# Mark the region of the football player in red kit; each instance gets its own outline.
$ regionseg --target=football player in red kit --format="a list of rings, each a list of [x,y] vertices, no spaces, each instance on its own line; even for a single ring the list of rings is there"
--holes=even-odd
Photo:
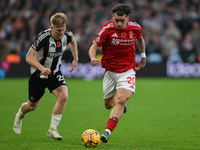
[[[113,20],[103,25],[100,30],[96,37],[94,38],[93,43],[89,50],[89,54],[91,61],[91,65],[95,67],[98,63],[98,59],[96,57],[96,52],[100,46],[102,47],[103,55],[101,62],[104,69],[105,67],[105,73],[103,79],[103,87],[104,103],[107,110],[113,108],[110,114],[105,131],[101,136],[102,142],[107,143],[110,135],[117,125],[118,122],[122,116],[127,110],[126,102],[132,95],[135,91],[135,87],[136,71],[137,71],[145,67],[146,63],[145,44],[142,34],[141,26],[135,22],[129,20],[129,15],[132,11],[131,6],[124,4],[119,4],[112,9],[112,14]],[[141,54],[141,58],[136,69],[135,50],[135,43],[137,43],[138,48]]]

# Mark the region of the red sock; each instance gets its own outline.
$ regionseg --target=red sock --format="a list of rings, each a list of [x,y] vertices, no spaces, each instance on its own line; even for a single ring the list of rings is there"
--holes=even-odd
[[[112,130],[110,131],[112,132],[114,130],[117,125],[118,121],[114,120],[116,119],[109,118],[108,122],[107,123],[106,129]]]

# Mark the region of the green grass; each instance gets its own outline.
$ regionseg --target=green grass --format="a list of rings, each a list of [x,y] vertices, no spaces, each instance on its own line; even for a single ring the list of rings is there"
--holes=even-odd
[[[108,143],[102,143],[95,149],[108,150],[196,150],[200,148],[200,79],[180,79],[158,78],[138,78],[136,81],[136,92],[127,103],[129,108],[127,113],[123,115],[116,128],[112,133]],[[6,79],[0,81],[0,115],[1,119],[0,126],[0,150],[68,150],[76,150],[87,149],[82,145],[80,137],[84,130],[91,128],[96,129],[100,134],[104,131],[108,118],[110,110],[105,110],[102,94],[102,80],[99,79],[88,82],[81,79],[66,79],[69,89],[69,97],[65,111],[58,129],[60,133],[63,137],[63,141],[57,141],[47,138],[46,134],[48,130],[50,122],[52,110],[56,101],[55,97],[47,90],[38,107],[34,112],[31,112],[24,118],[22,132],[20,135],[16,135],[12,129],[14,117],[19,108],[22,103],[27,101],[28,93],[27,89],[28,85],[28,79]]]

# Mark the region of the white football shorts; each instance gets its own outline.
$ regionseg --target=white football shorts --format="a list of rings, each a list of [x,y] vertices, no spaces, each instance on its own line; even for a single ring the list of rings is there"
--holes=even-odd
[[[115,95],[117,89],[122,88],[127,89],[134,92],[132,93],[135,93],[135,86],[136,74],[134,70],[132,69],[122,73],[117,73],[109,71],[106,71],[106,72],[103,78],[103,91],[104,99],[107,99]]]

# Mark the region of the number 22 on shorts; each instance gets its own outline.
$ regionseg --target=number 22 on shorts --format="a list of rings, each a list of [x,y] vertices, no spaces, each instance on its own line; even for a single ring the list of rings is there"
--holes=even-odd
[[[132,85],[128,87],[130,88],[133,88],[134,90],[135,82],[135,77],[127,77],[128,81],[129,82],[127,83]]]

